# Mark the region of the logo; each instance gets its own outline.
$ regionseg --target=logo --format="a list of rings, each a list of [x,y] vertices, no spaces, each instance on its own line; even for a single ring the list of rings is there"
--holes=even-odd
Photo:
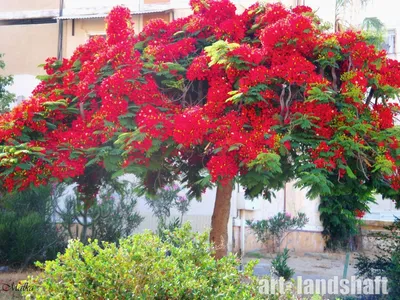
[[[17,291],[19,292],[24,291],[28,291],[32,290],[29,286],[27,282],[26,282],[23,284],[21,284],[21,282],[4,283],[0,282],[0,292],[6,292]]]
[[[306,296],[317,294],[322,296],[327,295],[377,295],[388,294],[388,278],[379,276],[372,279],[360,279],[353,276],[349,279],[341,279],[337,276],[330,279],[303,279],[302,276],[298,276],[294,282],[285,282],[284,278],[274,279],[276,278],[266,279],[261,279],[259,282],[259,293],[265,295],[278,293],[283,294],[287,291],[291,291],[295,286],[297,290],[297,294],[302,295],[308,295]]]

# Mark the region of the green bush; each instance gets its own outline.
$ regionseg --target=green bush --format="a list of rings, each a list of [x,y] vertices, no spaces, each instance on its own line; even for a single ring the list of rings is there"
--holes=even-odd
[[[238,269],[239,261],[233,254],[217,261],[213,258],[211,248],[208,239],[208,233],[198,234],[191,232],[190,225],[184,223],[183,227],[167,235],[167,239],[163,242],[158,235],[149,232],[134,235],[120,241],[119,247],[114,243],[104,243],[100,246],[97,241],[93,241],[86,245],[76,240],[71,240],[65,254],[59,255],[55,261],[48,261],[44,264],[37,264],[45,270],[37,278],[28,278],[28,284],[32,290],[24,293],[28,298],[43,299],[133,299],[205,299],[209,298],[232,299],[254,299],[257,295],[257,281],[251,275],[254,263],[250,264],[243,274]]]
[[[70,229],[75,224],[79,224],[83,227],[79,237],[82,242],[86,243],[88,238],[95,239],[100,241],[117,242],[121,238],[131,235],[144,219],[134,210],[137,202],[133,188],[128,182],[123,182],[117,189],[112,185],[106,185],[101,188],[96,203],[87,208],[80,199],[79,194],[76,189],[74,195],[69,195],[65,201],[65,208],[56,210],[58,215],[62,221],[62,226],[65,232],[67,232],[70,238],[78,238],[77,234]],[[55,202],[65,193],[65,185],[59,185],[56,190]]]
[[[357,210],[365,212],[369,211],[369,204],[374,203],[374,199],[369,193],[363,194],[355,194],[346,195],[321,196],[319,208],[320,216],[324,229],[322,233],[326,242],[326,248],[334,251],[341,250],[355,250],[356,246],[355,237],[359,232],[360,221],[355,213]]]
[[[289,251],[286,247],[282,253],[278,253],[276,257],[272,260],[271,265],[272,263],[272,274],[276,275],[278,277],[282,277],[286,280],[289,280],[295,273],[294,269],[290,268],[287,264],[287,260],[289,259]]]
[[[25,267],[37,260],[42,261],[50,259],[54,259],[59,251],[63,251],[66,246],[65,238],[60,235],[56,226],[52,221],[51,190],[49,187],[43,187],[34,189],[2,195],[0,199],[0,264]]]
[[[390,267],[388,269],[387,276],[389,280],[390,299],[399,299],[400,295],[400,253],[399,251],[392,253],[392,263]]]
[[[248,220],[247,223],[254,232],[258,241],[266,245],[271,239],[273,242],[273,250],[280,250],[280,247],[285,237],[292,231],[303,228],[307,224],[309,220],[304,213],[300,213],[296,216],[292,216],[288,213],[279,212],[278,214],[266,220],[252,221]]]
[[[188,212],[190,204],[190,199],[183,195],[178,194],[183,190],[176,184],[171,185],[167,185],[162,188],[158,189],[155,195],[151,195],[147,194],[145,198],[147,204],[153,212],[153,214],[158,220],[157,232],[163,239],[164,232],[165,230],[172,231],[177,228],[181,227],[183,220],[183,216]],[[168,220],[170,217],[172,208],[174,208],[180,213],[180,217],[174,218]]]

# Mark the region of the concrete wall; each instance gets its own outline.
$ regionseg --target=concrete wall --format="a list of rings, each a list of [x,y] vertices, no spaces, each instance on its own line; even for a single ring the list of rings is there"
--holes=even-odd
[[[0,49],[0,53],[4,54],[3,59],[6,65],[5,70],[0,70],[0,74],[9,74],[14,75],[14,84],[7,89],[17,95],[17,98],[24,98],[30,95],[32,91],[38,82],[34,76],[45,73],[38,65],[43,64],[46,58],[57,56],[58,24],[54,23],[51,24],[13,25],[0,26],[0,39],[2,42]],[[59,7],[59,0],[14,0],[12,1],[4,0],[0,2],[0,14],[5,18],[20,18],[41,17],[41,11],[56,11]]]
[[[144,0],[144,4],[161,4],[170,3],[170,0]]]
[[[78,19],[73,22],[72,20],[64,20],[63,55],[65,57],[70,57],[73,53],[76,47],[84,43],[88,40],[90,36],[95,35],[102,35],[106,33],[105,24],[105,20],[102,18],[95,18],[91,19]],[[159,18],[163,19],[166,21],[170,21],[170,13],[150,13],[152,14],[136,15],[133,16],[134,27],[135,33],[139,33],[143,28],[143,27],[150,19]]]
[[[289,233],[283,241],[281,246],[281,250],[286,247],[291,250],[297,254],[303,254],[307,252],[314,252],[319,253],[324,252],[325,242],[321,233],[301,230],[300,230]],[[272,243],[265,245],[257,241],[256,237],[250,229],[246,227],[246,240],[244,253],[246,253],[254,251],[259,251],[271,253],[274,252]],[[232,251],[235,253],[243,253],[243,252],[240,248],[240,228],[235,226],[233,237],[233,246]]]
[[[392,222],[382,221],[365,221],[364,224],[361,229],[362,235],[362,250],[365,251],[375,253],[380,252],[376,245],[381,245],[383,241],[379,240],[374,237],[371,237],[375,234],[380,233],[390,234],[390,232],[384,228],[392,224]]]
[[[44,63],[45,58],[57,56],[58,26],[57,24],[39,24],[37,25],[22,25],[0,26],[0,39],[2,43],[0,51],[5,54],[4,59],[6,66],[5,73],[12,74],[30,74],[35,75],[43,72],[38,67],[38,65]]]
[[[118,5],[124,5],[134,10],[139,10],[139,9],[143,3],[143,0],[133,0],[135,1],[129,0],[83,0],[85,1],[79,0],[64,0],[64,6],[66,10],[70,9],[90,7],[112,7]]]
[[[0,3],[0,12],[18,11],[41,10],[46,10],[55,9],[59,8],[59,5],[60,1],[58,0],[1,0]]]

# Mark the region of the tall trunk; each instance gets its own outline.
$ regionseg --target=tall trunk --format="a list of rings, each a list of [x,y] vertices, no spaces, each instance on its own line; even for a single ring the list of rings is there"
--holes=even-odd
[[[219,185],[217,189],[215,204],[211,222],[210,241],[214,243],[216,250],[215,258],[219,259],[227,255],[228,231],[228,224],[230,212],[231,202],[231,196],[233,189],[233,179],[225,185]]]

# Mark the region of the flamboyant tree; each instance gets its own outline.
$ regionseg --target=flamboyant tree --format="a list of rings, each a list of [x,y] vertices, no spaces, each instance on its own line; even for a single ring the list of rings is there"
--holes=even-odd
[[[47,183],[52,180],[63,181],[70,179],[77,181],[85,204],[91,205],[101,181],[127,173],[136,173],[149,193],[168,183],[178,181],[188,188],[189,195],[199,198],[204,188],[216,182],[217,191],[210,237],[217,247],[217,258],[226,254],[227,230],[231,195],[235,179],[244,187],[249,197],[261,195],[269,199],[272,190],[280,188],[288,180],[298,178],[298,187],[309,187],[309,197],[330,194],[334,188],[344,195],[374,190],[396,199],[400,187],[399,164],[399,129],[393,123],[400,106],[391,100],[398,95],[400,86],[400,64],[387,58],[385,51],[377,51],[360,32],[327,32],[310,8],[302,6],[289,10],[280,4],[254,5],[241,14],[235,14],[235,6],[228,0],[191,0],[193,15],[167,24],[161,20],[151,20],[139,35],[134,34],[129,9],[116,6],[107,18],[107,38],[95,37],[76,49],[71,59],[49,59],[44,67],[47,72],[31,97],[7,114],[0,116],[0,183],[9,191]]]

